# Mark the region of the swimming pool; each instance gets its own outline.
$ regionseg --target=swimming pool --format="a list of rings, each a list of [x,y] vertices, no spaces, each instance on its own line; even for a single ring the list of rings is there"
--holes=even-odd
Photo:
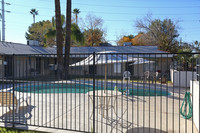
[[[24,85],[16,87],[15,86],[15,91],[23,92],[28,93],[86,93],[93,90],[93,86],[92,85],[82,84],[37,84],[33,85]],[[123,88],[125,89],[120,89],[118,90],[124,93],[129,95],[140,96],[165,96],[170,95],[170,93],[164,90],[160,90],[150,89],[146,88],[146,89],[141,88],[135,89],[129,88],[127,92],[127,88]],[[103,86],[97,86],[96,85],[95,90],[102,90],[104,89]],[[114,87],[108,87],[107,90],[114,90]]]
[[[15,91],[23,92],[34,93],[87,93],[89,91],[93,90],[93,86],[92,85],[76,84],[36,84],[34,85],[29,85],[17,87],[16,86]]]
[[[172,95],[170,93],[164,90],[160,90],[150,89],[145,88],[147,89],[139,88],[141,89],[129,89],[127,93],[127,91],[122,91],[126,93],[125,94],[136,96],[163,96]]]

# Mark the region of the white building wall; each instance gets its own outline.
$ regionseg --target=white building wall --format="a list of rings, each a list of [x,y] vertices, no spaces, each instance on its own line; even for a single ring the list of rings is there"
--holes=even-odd
[[[198,131],[199,131],[199,112],[200,114],[199,109],[199,100],[200,102],[199,95],[200,91],[198,90],[200,90],[199,85],[199,81],[190,81],[190,93],[192,94],[193,98],[191,97],[192,99],[191,100],[193,103],[193,121]]]
[[[179,71],[172,69],[170,69],[170,73],[171,81],[172,81],[174,86],[177,87],[188,87],[189,89],[190,85],[190,80],[196,80],[196,72],[188,71]]]

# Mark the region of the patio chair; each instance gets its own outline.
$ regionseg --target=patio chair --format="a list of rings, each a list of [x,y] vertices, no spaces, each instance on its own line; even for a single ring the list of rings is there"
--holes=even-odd
[[[114,112],[116,116],[115,125],[112,126],[111,129],[110,133],[112,133],[114,128],[116,128],[116,127],[119,123],[121,126],[122,127],[123,127],[122,123],[127,122],[127,120],[124,120],[123,117],[127,112],[128,108],[127,104],[125,102],[124,104],[120,102],[122,105],[119,105],[119,103],[117,103],[119,106],[116,106],[116,109],[115,111],[114,109]],[[127,103],[128,101],[128,96],[123,94],[122,93],[123,97],[122,95],[123,101],[124,99]],[[116,111],[117,110],[121,110],[122,107],[123,109],[123,111],[119,114],[116,113]],[[130,123],[128,123],[127,125],[129,128],[130,124]],[[117,108],[118,107],[118,109]]]
[[[153,72],[147,71],[145,72],[144,73],[144,80],[145,84],[148,80],[152,80],[152,84],[154,80],[155,82],[158,77],[158,72]]]
[[[103,115],[103,118],[106,118],[105,115],[108,116],[108,112],[110,109],[114,109],[114,113],[115,111],[116,113],[115,108],[116,103],[115,105],[118,96],[113,94],[115,93],[113,92],[111,92],[101,96],[102,93],[101,92],[97,93],[101,95],[97,96],[99,95],[96,95],[95,100],[96,101],[95,104],[95,109],[98,109],[99,110],[99,114]],[[93,94],[92,96],[90,92],[89,97],[90,98],[92,102],[94,102],[93,98]],[[90,119],[92,119],[93,114],[93,110],[90,116]],[[120,96],[121,93],[122,92],[118,92]],[[111,103],[114,102],[114,104]],[[114,90],[117,91],[119,90]],[[112,95],[114,96],[111,96]]]
[[[127,79],[130,80],[131,73],[129,71],[125,71],[123,74],[123,80]]]
[[[153,72],[153,73],[152,77],[153,75],[153,80],[156,80],[158,77],[158,72]]]
[[[15,108],[16,106],[16,113],[20,112],[19,111],[19,108],[21,103],[26,102],[26,103],[28,107],[28,101],[26,100],[30,99],[30,95],[29,97],[22,97],[17,99],[17,98],[14,94],[14,104],[13,101],[13,93],[9,92],[0,92],[0,106],[4,107],[8,107],[9,108],[9,112],[13,106],[13,103]]]
[[[151,72],[147,71],[145,72],[144,73],[144,81],[146,84],[147,80],[149,80],[150,73]]]

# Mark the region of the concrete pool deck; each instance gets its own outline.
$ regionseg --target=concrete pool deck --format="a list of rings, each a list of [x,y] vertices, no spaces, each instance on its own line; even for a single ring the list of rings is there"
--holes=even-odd
[[[168,88],[164,87],[163,86],[163,90],[168,89],[171,94],[174,89],[174,95],[166,96],[150,96],[152,97],[144,96],[131,96],[127,97],[123,95],[119,97],[118,96],[116,110],[119,116],[123,115],[122,120],[119,120],[117,116],[114,114],[112,109],[109,110],[106,118],[103,118],[101,114],[99,114],[99,109],[95,109],[95,122],[96,126],[95,128],[96,132],[134,132],[138,130],[140,132],[144,132],[148,131],[153,132],[179,132],[183,133],[187,131],[189,133],[193,131],[194,133],[198,132],[192,122],[192,118],[188,120],[182,118],[179,114],[179,109],[181,106],[186,89],[182,89],[169,86]],[[93,129],[93,119],[89,118],[93,108],[92,105],[92,101],[89,99],[87,94],[80,93],[76,94],[72,93],[48,94],[27,93],[27,95],[31,96],[31,104],[27,107],[25,103],[21,105],[19,114],[16,114],[14,121],[25,125],[16,125],[16,127],[21,128],[32,130],[42,131],[49,132],[73,132],[75,131],[62,130],[56,129],[44,128],[45,126],[49,127],[53,127],[62,129],[77,130],[91,132]],[[12,122],[12,111],[9,112],[6,107],[0,107],[0,111],[1,117],[0,121],[8,121]],[[0,125],[3,126],[11,126],[11,124],[1,122]],[[37,125],[43,127],[29,126],[26,125]],[[180,89],[180,98],[179,95],[179,89]],[[23,96],[25,94],[19,93]]]

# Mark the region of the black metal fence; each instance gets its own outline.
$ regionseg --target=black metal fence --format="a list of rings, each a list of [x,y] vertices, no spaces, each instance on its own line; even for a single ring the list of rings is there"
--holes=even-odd
[[[0,121],[0,126],[12,126],[20,127],[24,129],[29,129],[29,126],[34,126],[86,132],[166,132],[182,132],[194,133],[199,131],[199,119],[200,101],[199,103],[200,94],[199,87],[200,83],[197,81],[199,72],[197,71],[199,67],[198,59],[200,55],[196,53],[192,54],[178,54],[164,53],[146,54],[142,53],[138,54],[122,53],[105,53],[79,54],[71,54],[70,59],[69,74],[68,79],[58,77],[57,55],[0,55]],[[65,68],[63,68],[63,74],[65,74]]]

